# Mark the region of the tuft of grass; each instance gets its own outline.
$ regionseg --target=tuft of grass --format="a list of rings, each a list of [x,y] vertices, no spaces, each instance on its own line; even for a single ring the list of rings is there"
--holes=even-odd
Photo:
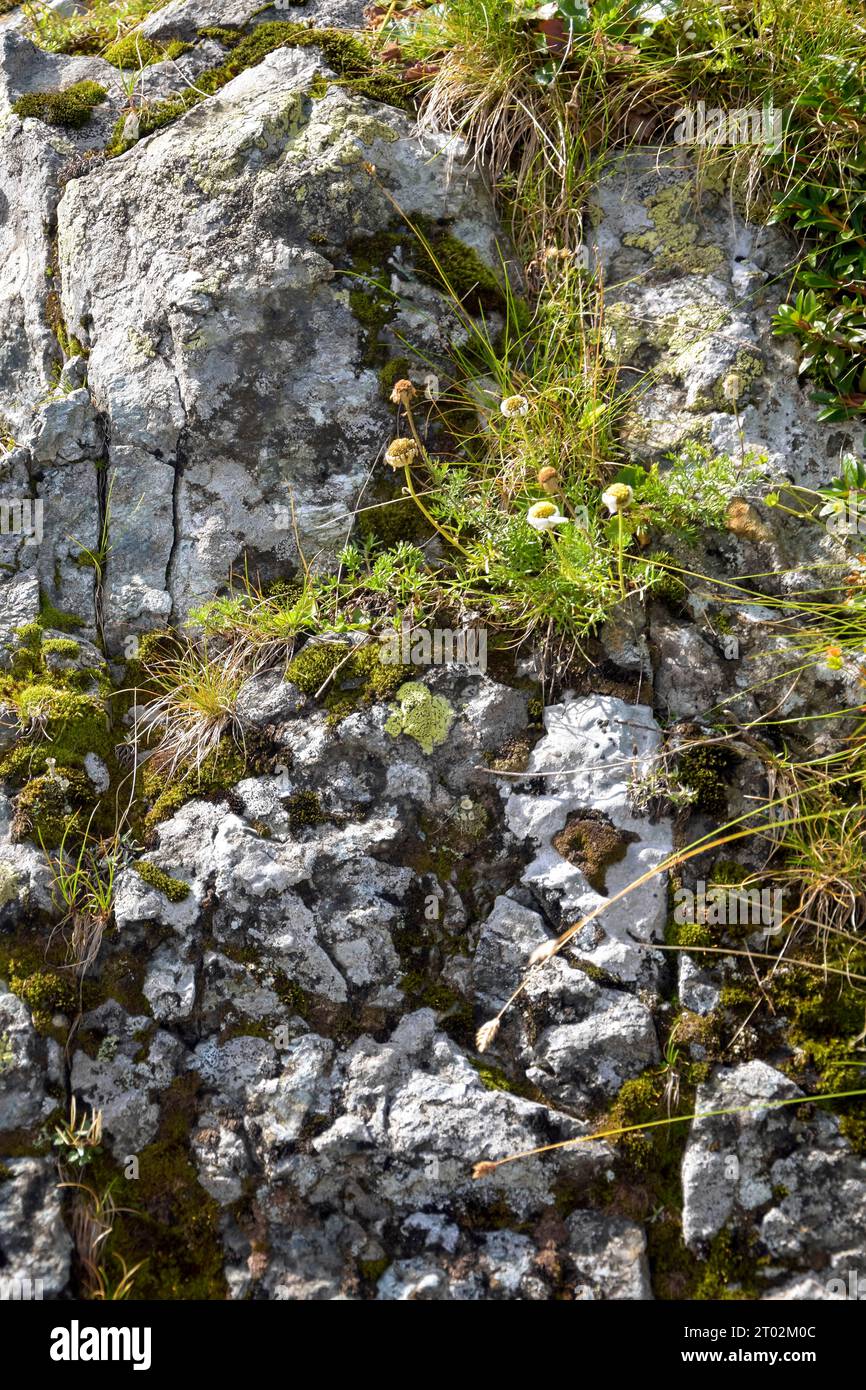
[[[108,842],[98,840],[90,833],[95,812],[93,812],[81,838],[77,854],[71,854],[67,847],[70,836],[77,834],[77,817],[67,822],[56,856],[49,856],[40,833],[39,838],[52,874],[55,897],[66,911],[61,925],[69,925],[68,945],[71,962],[76,972],[83,976],[96,960],[100,950],[104,933],[112,920],[116,875],[122,861],[122,849],[118,835]]]
[[[83,1182],[62,1181],[57,1187],[75,1193],[70,1222],[75,1251],[78,1277],[83,1298],[97,1301],[123,1301],[131,1295],[137,1271],[143,1267],[144,1260],[129,1267],[122,1255],[112,1252],[112,1257],[120,1272],[112,1278],[106,1255],[118,1216],[122,1211],[131,1212],[131,1208],[118,1208],[113,1197],[113,1183],[109,1183],[103,1190]]]
[[[189,637],[178,637],[161,645],[159,652],[145,667],[143,687],[137,694],[147,700],[136,712],[134,739],[139,748],[147,747],[149,764],[171,777],[180,771],[184,777],[194,775],[216,754],[224,735],[231,734],[243,747],[243,728],[236,711],[237,698],[243,684],[254,671],[245,652],[237,646],[223,646],[216,652]]]
[[[40,0],[25,0],[21,8],[26,21],[27,36],[40,47],[49,52],[83,55],[99,55],[110,45],[132,30],[153,11],[161,6],[166,0],[89,0],[83,12],[66,15],[60,14]]]

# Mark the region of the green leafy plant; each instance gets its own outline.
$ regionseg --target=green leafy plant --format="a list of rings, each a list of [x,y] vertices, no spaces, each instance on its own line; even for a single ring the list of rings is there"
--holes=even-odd
[[[94,1109],[89,1116],[79,1116],[74,1094],[70,1101],[69,1117],[55,1126],[55,1136],[52,1144],[62,1152],[59,1156],[61,1162],[81,1169],[92,1162],[97,1153],[101,1150],[102,1138],[102,1112]]]

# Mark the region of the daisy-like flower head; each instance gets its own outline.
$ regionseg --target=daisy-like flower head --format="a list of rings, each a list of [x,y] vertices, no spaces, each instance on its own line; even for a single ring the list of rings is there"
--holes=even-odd
[[[738,372],[731,372],[724,379],[722,383],[722,393],[725,399],[735,404],[743,394],[743,385],[742,378]]]
[[[846,510],[846,499],[840,496],[831,499],[824,503],[818,513],[819,518],[844,514]]]
[[[385,461],[393,470],[399,470],[411,466],[417,457],[419,452],[416,442],[409,438],[402,437],[394,440],[389,444],[385,454]]]
[[[627,510],[633,499],[633,488],[626,483],[612,483],[602,495],[602,501],[607,508],[611,516],[615,515],[621,511]]]
[[[410,379],[400,379],[395,382],[390,397],[391,402],[395,404],[405,406],[410,405],[417,395],[417,391]]]
[[[529,410],[529,401],[525,396],[518,394],[505,397],[501,401],[500,406],[500,410],[503,416],[510,418],[514,416],[525,416]]]
[[[554,503],[547,501],[540,501],[529,508],[526,519],[530,526],[539,531],[553,530],[556,526],[568,523],[568,518],[562,515]]]

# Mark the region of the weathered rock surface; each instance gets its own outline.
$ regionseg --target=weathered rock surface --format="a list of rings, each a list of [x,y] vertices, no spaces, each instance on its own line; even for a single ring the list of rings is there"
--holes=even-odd
[[[673,850],[669,821],[651,822],[634,817],[629,808],[628,786],[648,773],[662,738],[649,707],[628,705],[613,697],[595,696],[545,710],[545,735],[532,750],[526,771],[533,779],[531,793],[513,792],[506,801],[506,816],[512,835],[530,838],[539,850],[521,878],[554,922],[564,927],[597,907],[664,861]],[[664,883],[657,875],[608,908],[573,938],[572,945],[585,959],[624,980],[649,980],[657,966],[650,952],[637,946],[656,940],[666,917]],[[586,876],[589,862],[599,865],[595,888]],[[568,832],[577,822],[577,833]]]
[[[695,1120],[683,1161],[683,1230],[686,1241],[695,1246],[731,1224],[755,1226],[774,1260],[810,1262],[822,1251],[832,1255],[846,1251],[845,1259],[858,1261],[866,1238],[866,1162],[852,1155],[849,1146],[839,1132],[837,1118],[818,1110],[807,1119],[798,1118],[798,1107],[766,1108],[760,1104],[795,1097],[800,1093],[788,1078],[763,1062],[755,1061],[736,1067],[718,1069],[709,1083],[698,1088],[697,1112],[740,1110],[732,1115],[719,1115]]]
[[[70,1273],[72,1241],[63,1221],[60,1198],[52,1163],[44,1159],[19,1158],[7,1161],[8,1174],[0,1184],[0,1251],[3,1257],[0,1279],[4,1298],[60,1297],[66,1287]]]
[[[706,560],[711,579],[760,573],[768,601],[723,613],[708,599],[621,605],[600,634],[612,688],[635,696],[564,693],[531,725],[531,692],[457,664],[417,673],[422,689],[448,703],[448,731],[425,744],[387,701],[333,719],[276,668],[259,670],[241,689],[235,713],[252,746],[270,751],[237,785],[191,797],[148,837],[149,882],[132,866],[142,847],[124,840],[113,913],[92,978],[101,1002],[86,1007],[65,1059],[62,1013],[35,1021],[29,1005],[0,980],[0,1279],[41,1278],[46,1298],[70,1292],[71,1243],[51,1159],[52,1129],[71,1098],[102,1113],[106,1149],[116,1163],[151,1162],[183,1097],[194,1202],[212,1204],[229,1297],[451,1301],[652,1299],[646,1231],[619,1185],[622,1149],[591,1137],[630,1081],[679,1075],[660,1038],[702,1063],[736,962],[661,952],[669,911],[663,864],[676,844],[672,819],[635,808],[685,728],[756,719],[772,704],[801,738],[834,703],[860,704],[856,671],[817,666],[786,683],[800,650],[778,631],[775,598],[809,586],[815,565],[839,566],[840,546],[801,519],[763,506],[756,494],[743,502]],[[3,497],[44,506],[39,540],[15,527],[0,536],[0,667],[12,671],[19,627],[54,606],[48,670],[74,670],[94,693],[120,672],[140,633],[179,623],[246,569],[261,582],[330,563],[350,535],[354,507],[390,436],[393,420],[356,297],[363,246],[399,223],[396,208],[446,227],[496,269],[499,230],[481,178],[463,168],[461,147],[417,132],[409,116],[340,87],[316,50],[283,48],[115,159],[100,154],[126,100],[119,72],[102,59],[45,55],[13,21],[0,36],[0,397]],[[770,334],[775,282],[791,252],[781,232],[760,230],[711,185],[692,206],[692,173],[680,153],[675,165],[630,155],[602,179],[591,234],[605,278],[609,352],[647,374],[624,441],[642,463],[699,436],[727,452],[764,451],[768,476],[826,482],[851,432],[818,426],[785,344]],[[799,1093],[782,1071],[756,1060],[708,1070],[682,1160],[683,1237],[702,1256],[720,1233],[753,1233],[771,1264],[760,1273],[768,1300],[839,1298],[831,1282],[866,1263],[866,1170],[830,1113],[771,1104]],[[193,41],[192,52],[145,69],[143,95],[154,102],[182,89],[225,51],[199,29],[288,19],[361,25],[362,0],[260,8],[248,0],[172,0],[145,20],[144,35]],[[13,828],[14,803],[0,795],[0,946],[61,929],[62,905],[43,853]],[[395,303],[382,342],[434,365],[459,328],[449,303],[394,252],[387,267]],[[8,110],[18,96],[87,78],[103,82],[108,96],[81,131],[65,134]],[[766,791],[760,761],[741,748],[720,787],[734,815]],[[595,911],[559,955],[525,973],[531,953]],[[110,748],[81,760],[94,789],[109,787]],[[484,1055],[473,1039],[523,985]],[[518,740],[526,767],[504,776],[495,759]],[[0,707],[0,750],[12,747],[19,718]],[[704,831],[713,819],[698,808],[675,831]],[[492,1166],[511,1155],[558,1144],[543,1155]],[[692,1033],[668,1033],[674,1009]],[[678,1223],[666,1206],[646,1217]]]
[[[813,487],[835,473],[840,452],[855,447],[854,430],[818,424],[808,389],[797,383],[796,356],[790,340],[772,336],[771,322],[782,292],[772,279],[794,258],[794,249],[780,229],[744,219],[742,199],[705,176],[699,189],[689,154],[680,147],[677,151],[627,155],[604,177],[595,194],[593,224],[586,237],[607,280],[606,305],[611,354],[647,372],[624,442],[638,460],[661,456],[690,439],[704,438],[716,449],[737,458],[745,447],[767,454],[769,472]]]
[[[457,235],[465,234],[471,212],[471,238],[491,258],[495,225],[477,180],[461,174],[448,183],[446,159],[425,159],[405,115],[332,86],[319,101],[309,97],[313,78],[327,70],[311,50],[281,49],[228,84],[221,92],[90,176],[69,185],[58,210],[63,309],[71,328],[89,348],[89,390],[107,421],[116,513],[105,601],[109,645],[116,648],[126,634],[182,619],[193,605],[211,597],[246,553],[271,575],[298,560],[297,542],[309,563],[333,554],[346,541],[355,500],[381,448],[388,418],[375,371],[363,365],[363,331],[349,305],[350,242],[373,236],[394,222],[394,200],[407,214],[452,218]],[[435,352],[444,308],[433,293],[408,281],[400,289],[402,311],[412,317],[412,334]]]

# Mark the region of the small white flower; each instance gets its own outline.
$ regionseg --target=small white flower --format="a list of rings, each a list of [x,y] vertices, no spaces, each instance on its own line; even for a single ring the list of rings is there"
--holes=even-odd
[[[529,403],[526,397],[522,395],[516,394],[503,398],[500,404],[500,410],[503,416],[510,418],[514,416],[525,416],[529,410]]]
[[[611,516],[627,509],[633,498],[633,490],[629,485],[622,483],[613,483],[602,495],[602,501],[607,508]]]
[[[530,526],[539,531],[549,531],[560,525],[567,524],[568,518],[562,515],[554,503],[546,501],[540,501],[529,508],[526,519]]]

